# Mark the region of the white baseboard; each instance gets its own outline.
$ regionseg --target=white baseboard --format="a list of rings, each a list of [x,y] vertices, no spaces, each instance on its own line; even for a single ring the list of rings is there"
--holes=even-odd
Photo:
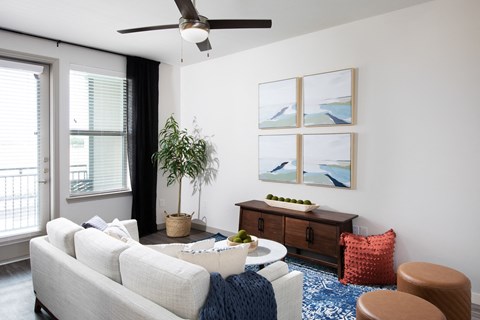
[[[480,305],[480,293],[478,293],[472,292],[472,303],[478,305]]]
[[[6,260],[0,261],[0,265],[4,265],[21,261],[30,259],[30,256],[28,255],[24,256],[22,256]]]
[[[197,230],[203,231],[211,233],[220,233],[226,236],[230,236],[235,234],[235,233],[228,231],[211,227],[206,226],[204,223],[196,223],[192,222],[191,228]],[[166,225],[167,224],[163,223],[161,224],[157,224],[157,230],[164,230],[166,229]]]
[[[224,230],[211,227],[207,226],[204,224],[202,224],[192,223],[192,229],[204,231],[211,233],[220,233],[226,236],[230,236],[236,234],[229,231]]]

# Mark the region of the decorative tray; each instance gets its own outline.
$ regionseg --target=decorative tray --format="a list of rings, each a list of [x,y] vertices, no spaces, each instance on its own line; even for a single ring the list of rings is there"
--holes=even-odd
[[[276,207],[299,211],[306,212],[313,210],[319,207],[319,205],[314,204],[308,205],[293,203],[285,202],[274,200],[266,200],[265,198],[264,202],[268,205],[274,207]]]

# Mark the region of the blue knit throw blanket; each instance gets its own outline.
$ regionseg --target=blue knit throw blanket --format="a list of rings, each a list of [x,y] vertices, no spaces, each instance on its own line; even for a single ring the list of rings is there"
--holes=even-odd
[[[272,285],[267,279],[255,272],[251,271],[247,271],[238,275],[233,275],[223,279],[219,273],[211,273],[210,282],[210,287],[206,302],[200,314],[200,320],[277,320],[277,306]]]

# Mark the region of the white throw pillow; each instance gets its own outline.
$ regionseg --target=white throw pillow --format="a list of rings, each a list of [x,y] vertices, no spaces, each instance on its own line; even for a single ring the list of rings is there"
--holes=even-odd
[[[211,238],[207,239],[191,243],[187,244],[185,248],[185,250],[195,251],[200,250],[206,250],[211,249],[214,247],[215,243],[215,239],[214,238]]]
[[[199,241],[187,244],[181,243],[160,244],[152,245],[148,245],[146,246],[157,251],[158,252],[177,258],[179,253],[182,251],[190,251],[205,250],[213,248],[215,243],[215,239],[211,238],[212,239],[208,239]]]
[[[126,228],[118,219],[114,219],[111,223],[108,223],[108,227],[102,231],[109,235],[115,238],[120,240],[125,237],[126,238],[131,238],[131,236]]]
[[[209,272],[219,272],[223,278],[236,274],[239,274],[245,271],[245,263],[248,252],[249,244],[243,244],[237,246],[221,248],[213,248],[206,250],[200,250],[194,251],[190,250],[186,250],[179,252],[178,257],[183,260],[202,266]]]

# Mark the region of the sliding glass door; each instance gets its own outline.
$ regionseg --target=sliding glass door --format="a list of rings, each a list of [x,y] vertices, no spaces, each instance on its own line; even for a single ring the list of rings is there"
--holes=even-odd
[[[32,234],[43,229],[49,217],[50,207],[50,183],[49,120],[49,66],[32,62],[15,60],[0,57],[0,243]]]

